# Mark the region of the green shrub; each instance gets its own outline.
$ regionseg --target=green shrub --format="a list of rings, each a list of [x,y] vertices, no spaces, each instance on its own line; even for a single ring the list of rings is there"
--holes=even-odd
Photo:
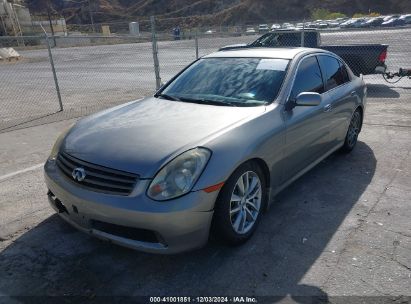
[[[312,19],[315,20],[322,19],[327,19],[327,17],[331,12],[329,10],[321,8],[316,9],[312,10],[311,15]]]
[[[345,14],[337,12],[333,12],[335,13],[330,13],[327,18],[327,19],[331,19],[331,20],[339,18],[345,18],[346,16]]]
[[[342,13],[338,12],[332,12],[326,9],[320,8],[312,10],[311,14],[311,18],[314,20],[319,20],[317,19],[326,20],[331,20],[339,18],[343,18],[347,16],[346,15]]]

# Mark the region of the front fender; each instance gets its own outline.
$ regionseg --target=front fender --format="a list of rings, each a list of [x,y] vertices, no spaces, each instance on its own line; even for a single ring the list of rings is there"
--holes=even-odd
[[[193,191],[198,191],[226,181],[235,170],[243,163],[251,159],[260,159],[266,163],[270,173],[270,187],[275,187],[279,183],[282,172],[281,163],[284,154],[283,150],[285,142],[285,125],[281,113],[276,105],[276,108],[268,111],[262,115],[239,126],[216,138],[205,146],[211,149],[213,153],[203,173],[193,189]]]

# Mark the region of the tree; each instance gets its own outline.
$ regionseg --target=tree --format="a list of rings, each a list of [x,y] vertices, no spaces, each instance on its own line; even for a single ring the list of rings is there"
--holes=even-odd
[[[346,15],[342,13],[336,12],[332,12],[326,9],[318,8],[320,9],[315,9],[311,12],[311,16],[313,20],[319,20],[317,19],[325,20],[329,20],[346,17]]]
[[[327,17],[332,13],[329,10],[321,8],[317,8],[317,9],[312,10],[311,15],[312,19],[315,20],[321,19],[322,20],[327,19]]]

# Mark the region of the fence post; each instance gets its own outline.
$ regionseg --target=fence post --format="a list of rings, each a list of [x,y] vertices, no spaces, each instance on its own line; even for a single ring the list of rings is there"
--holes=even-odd
[[[152,46],[153,54],[154,66],[156,82],[156,90],[160,89],[161,85],[160,70],[158,56],[158,50],[156,33],[154,16],[151,16],[150,19],[151,24],[152,40]]]
[[[301,32],[301,47],[304,47],[305,45],[305,20],[304,18],[303,28]]]
[[[195,41],[196,55],[196,59],[200,58],[199,57],[199,49],[198,36],[198,32],[196,29],[195,36]]]
[[[53,59],[51,50],[50,41],[48,36],[46,32],[45,35],[45,37],[48,50],[49,58],[53,75],[56,89],[58,99],[60,108],[60,111],[63,111],[63,106],[61,97],[60,90],[56,73]]]

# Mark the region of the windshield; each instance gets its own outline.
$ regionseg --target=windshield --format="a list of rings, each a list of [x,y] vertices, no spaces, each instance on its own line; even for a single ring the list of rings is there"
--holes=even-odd
[[[301,46],[302,42],[302,32],[287,32],[285,33],[269,33],[262,36],[252,43],[251,42],[250,46],[255,47],[277,47],[292,46],[296,47]],[[318,42],[317,33],[315,32],[306,31],[304,34],[304,45],[307,47],[317,47]]]
[[[205,58],[198,61],[191,66],[180,75],[159,94],[156,96],[173,100],[202,103],[238,106],[256,106],[272,102],[276,97],[281,87],[290,60],[280,59],[248,58]]]

